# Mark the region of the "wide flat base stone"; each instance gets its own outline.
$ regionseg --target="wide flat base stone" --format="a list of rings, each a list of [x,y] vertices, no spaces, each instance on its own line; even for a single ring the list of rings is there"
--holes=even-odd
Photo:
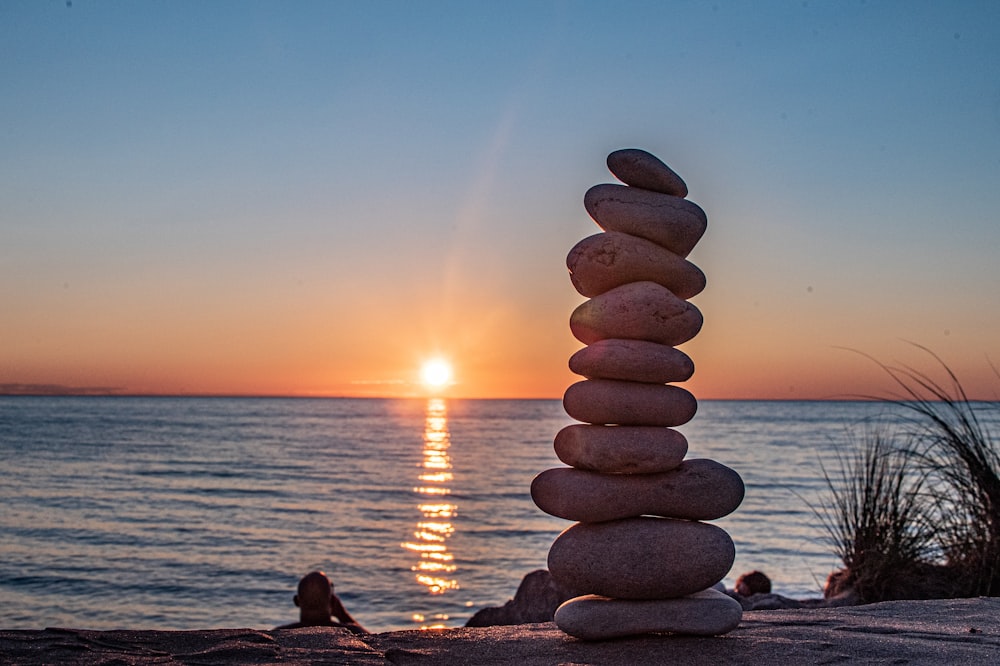
[[[740,602],[712,588],[682,598],[658,600],[626,600],[590,595],[583,596],[568,600],[557,609],[554,618],[557,626],[568,634],[586,640],[600,640],[652,633],[674,633],[690,635],[713,636],[728,633],[739,625],[742,614]]]

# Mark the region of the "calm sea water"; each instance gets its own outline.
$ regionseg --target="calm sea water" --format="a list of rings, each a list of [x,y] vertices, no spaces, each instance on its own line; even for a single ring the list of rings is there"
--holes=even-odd
[[[298,618],[291,600],[298,577],[316,567],[330,574],[346,607],[371,631],[462,625],[477,608],[505,603],[526,573],[545,566],[547,547],[568,522],[543,514],[527,494],[532,476],[560,463],[550,446],[555,433],[570,421],[557,400],[444,400],[0,397],[0,628],[150,628],[271,627]],[[703,402],[694,421],[681,428],[690,441],[690,457],[711,457],[739,471],[747,485],[746,501],[736,513],[717,522],[733,536],[739,554],[727,585],[741,572],[761,568],[773,578],[775,591],[793,597],[818,596],[825,577],[838,564],[809,506],[826,496],[820,461],[836,470],[835,454],[858,437],[866,422],[893,418],[886,404],[844,402]]]

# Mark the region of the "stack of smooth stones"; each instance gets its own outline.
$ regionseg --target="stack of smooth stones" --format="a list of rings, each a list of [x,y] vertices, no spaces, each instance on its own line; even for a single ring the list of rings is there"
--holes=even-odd
[[[744,485],[738,473],[711,459],[686,459],[687,440],[676,428],[694,417],[698,403],[691,393],[671,383],[687,381],[695,371],[691,359],[676,347],[696,336],[704,322],[700,311],[688,301],[705,287],[704,273],[686,258],[705,231],[708,220],[700,207],[684,198],[688,189],[680,177],[652,154],[632,149],[613,152],[607,159],[609,170],[626,185],[600,184],[585,194],[585,208],[604,231],[580,241],[569,253],[567,263],[575,288],[588,299],[571,314],[572,335],[586,345],[569,359],[570,370],[587,378],[570,386],[562,400],[567,414],[580,423],[567,426],[555,436],[555,452],[568,466],[546,470],[532,480],[531,497],[543,512],[577,522],[559,535],[550,548],[547,567],[558,584],[580,595],[559,606],[554,621],[566,633],[589,641],[647,633],[722,634],[739,626],[741,604],[713,587],[730,571],[735,555],[734,543],[724,530],[708,522],[733,512],[743,500]]]

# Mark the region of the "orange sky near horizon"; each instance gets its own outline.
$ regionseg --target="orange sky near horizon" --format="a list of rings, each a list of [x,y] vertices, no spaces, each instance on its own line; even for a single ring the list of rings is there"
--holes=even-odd
[[[6,334],[6,344],[45,351],[16,370],[20,384],[59,384],[74,390],[95,389],[124,394],[185,395],[267,395],[358,397],[422,397],[432,393],[457,398],[559,398],[568,385],[581,379],[568,371],[567,358],[582,345],[569,334],[568,314],[583,298],[575,294],[565,274],[546,287],[563,306],[561,310],[531,309],[512,301],[462,302],[446,313],[413,301],[367,296],[300,304],[289,298],[258,299],[227,305],[202,293],[199,312],[191,303],[177,311],[144,310],[134,303],[124,309],[66,295],[63,306],[35,302],[37,313],[60,313],[48,324],[34,328],[32,340]],[[694,299],[707,319],[700,335],[680,347],[694,359],[697,372],[684,386],[701,399],[847,399],[865,396],[890,396],[896,389],[888,375],[866,354],[887,365],[905,365],[944,382],[948,380],[930,355],[910,343],[836,325],[837,316],[822,318],[804,298],[802,307],[786,306],[785,317],[813,319],[810,325],[787,326],[752,314],[762,305],[728,306],[708,291]],[[922,343],[948,363],[973,399],[997,400],[1000,383],[986,354],[967,354],[968,349],[988,349],[992,340],[918,330]],[[422,363],[439,356],[452,363],[455,381],[444,390],[429,391],[419,380]],[[180,300],[200,301],[194,289]]]

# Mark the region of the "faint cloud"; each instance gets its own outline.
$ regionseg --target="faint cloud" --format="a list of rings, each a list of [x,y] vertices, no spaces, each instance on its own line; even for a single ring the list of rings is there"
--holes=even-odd
[[[374,379],[359,379],[355,380],[351,380],[349,383],[353,385],[403,385],[407,383],[405,380],[399,379],[378,380]]]
[[[1,383],[0,388],[0,395],[51,396],[115,395],[121,394],[125,389],[119,387],[84,387],[53,384],[9,383]]]

